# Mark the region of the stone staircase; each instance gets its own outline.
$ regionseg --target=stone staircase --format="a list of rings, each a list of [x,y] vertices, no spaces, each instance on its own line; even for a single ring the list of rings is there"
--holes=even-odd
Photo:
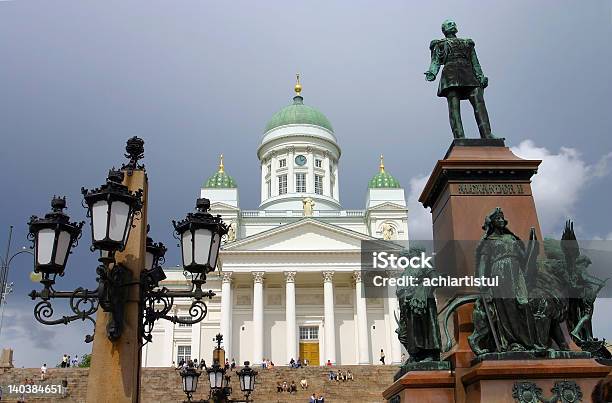
[[[255,368],[258,372],[256,390],[252,397],[255,402],[307,402],[312,393],[322,394],[327,402],[347,402],[360,403],[383,402],[382,391],[393,383],[393,376],[399,367],[375,365],[376,366],[348,366],[332,367],[333,371],[350,369],[355,376],[355,381],[328,381],[329,368],[323,367],[311,367],[296,369],[281,367],[267,369]],[[40,369],[25,369],[13,368],[0,373],[0,385],[3,390],[2,402],[16,402],[19,395],[15,394],[8,395],[8,384],[16,385],[23,384],[25,378],[34,379],[34,385],[61,385],[62,378],[68,379],[68,396],[64,398],[60,394],[27,395],[26,401],[41,403],[52,402],[81,403],[85,402],[87,383],[88,369],[74,368],[48,368],[47,380],[40,382]],[[181,380],[177,371],[171,368],[144,368],[142,375],[141,384],[142,394],[141,399],[142,403],[173,402],[183,402],[185,397],[181,387]],[[206,376],[202,374],[194,400],[207,398],[209,386]],[[298,393],[276,392],[277,382],[284,382],[290,384],[293,380],[298,386]],[[237,374],[232,373],[231,385],[235,389],[232,398],[237,399],[244,398],[239,389]],[[309,386],[307,390],[302,390],[299,385],[302,378],[307,379]]]
[[[385,366],[379,365],[359,366],[347,366],[331,367],[336,372],[339,368],[344,372],[349,368],[355,377],[353,381],[328,381],[329,368],[323,367],[309,367],[297,369],[282,367],[276,367],[268,370],[258,369],[257,385],[252,396],[255,402],[308,402],[312,393],[322,394],[327,402],[350,402],[359,403],[384,402],[382,392],[393,383],[393,377],[400,367],[389,365]],[[276,383],[285,381],[289,384],[294,380],[298,388],[297,394],[290,394],[286,392],[277,392]],[[307,390],[302,390],[299,383],[302,378],[307,379],[309,386]]]

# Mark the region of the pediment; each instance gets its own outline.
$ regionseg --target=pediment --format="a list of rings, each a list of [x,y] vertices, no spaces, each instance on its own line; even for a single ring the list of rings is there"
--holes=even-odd
[[[383,210],[397,210],[406,211],[407,207],[396,203],[390,202],[384,202],[368,209],[368,211]]]
[[[216,211],[223,210],[239,211],[240,209],[234,206],[221,202],[216,201],[218,202],[212,202],[210,206],[210,210],[213,211],[218,210]]]
[[[361,241],[368,240],[376,240],[376,238],[311,218],[306,218],[299,221],[281,226],[240,240],[228,245],[223,250],[227,252],[236,251],[298,251],[351,250],[358,251],[361,247]]]

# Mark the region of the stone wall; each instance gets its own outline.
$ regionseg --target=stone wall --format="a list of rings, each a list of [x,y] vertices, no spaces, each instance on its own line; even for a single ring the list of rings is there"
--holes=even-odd
[[[282,367],[266,370],[258,369],[256,392],[252,396],[255,402],[307,402],[311,393],[323,394],[327,402],[352,402],[356,403],[383,402],[382,391],[393,383],[393,375],[398,369],[397,366],[346,366],[336,367],[332,369],[351,369],[355,377],[355,381],[333,382],[328,380],[329,369],[324,367],[310,367],[302,369],[293,369]],[[13,368],[0,373],[0,384],[3,389],[2,402],[16,402],[19,395],[9,395],[7,385],[11,384],[16,385],[23,384],[25,378],[34,379],[35,385],[60,385],[64,377],[68,382],[68,390],[65,398],[60,395],[27,395],[27,402],[55,402],[78,403],[85,402],[87,383],[88,369],[74,368],[49,368],[46,381],[40,381],[40,370]],[[142,388],[141,402],[145,403],[154,402],[181,402],[185,399],[178,372],[171,368],[144,368],[141,376]],[[298,386],[298,392],[295,396],[285,392],[278,393],[276,389],[277,382],[290,381],[294,380]],[[206,399],[209,388],[208,381],[204,373],[200,378],[197,395],[193,399]],[[243,397],[239,390],[238,378],[234,373],[231,384],[235,391],[232,397],[237,399]],[[302,390],[299,386],[301,378],[307,378],[309,385],[308,390]]]

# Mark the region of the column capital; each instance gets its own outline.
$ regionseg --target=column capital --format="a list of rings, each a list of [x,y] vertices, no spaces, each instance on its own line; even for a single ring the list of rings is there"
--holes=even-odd
[[[263,283],[264,279],[265,272],[261,272],[252,272],[254,282],[257,283]]]
[[[285,273],[284,271],[285,281],[288,283],[294,283],[297,272],[295,271],[286,271]]]
[[[323,271],[322,274],[324,282],[325,283],[329,282],[330,283],[333,281],[334,271]]]
[[[225,271],[221,273],[222,275],[222,283],[230,283],[232,282],[232,278],[233,272],[229,271]]]
[[[362,282],[362,278],[361,271],[354,271],[352,276],[353,276],[354,281],[357,283]]]

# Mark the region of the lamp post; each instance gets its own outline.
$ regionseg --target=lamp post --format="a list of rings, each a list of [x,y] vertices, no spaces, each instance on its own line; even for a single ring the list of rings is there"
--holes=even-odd
[[[42,218],[33,215],[29,222],[29,238],[33,243],[35,260],[34,273],[41,273],[42,290],[29,293],[33,300],[40,299],[33,310],[35,319],[45,325],[67,324],[76,320],[98,322],[94,336],[86,335],[85,342],[94,341],[92,364],[89,374],[87,401],[139,402],[141,347],[151,341],[154,323],[161,318],[175,323],[194,324],[203,320],[208,312],[203,298],[212,298],[216,293],[201,289],[206,281],[206,274],[215,270],[221,239],[228,231],[220,216],[214,217],[208,213],[210,202],[206,199],[198,199],[196,212],[187,214],[186,218],[174,224],[176,237],[181,240],[185,274],[190,276],[192,285],[190,290],[172,291],[158,285],[166,276],[162,268],[166,247],[145,235],[148,180],[143,166],[137,163],[144,155],[144,141],[135,136],[127,141],[125,156],[130,160],[119,170],[111,169],[104,184],[92,190],[82,188],[83,202],[91,228],[91,250],[101,252],[96,272],[97,289],[91,290],[79,287],[72,291],[55,291],[54,286],[58,275],[63,277],[71,250],[76,247],[81,236],[84,222],[71,222],[65,211],[66,199],[54,196],[51,203],[52,210]],[[188,318],[169,315],[175,298],[193,298]],[[71,315],[54,318],[51,300],[68,298]],[[197,379],[190,387],[197,388]],[[96,321],[92,316],[97,313]]]
[[[245,394],[245,399],[231,399],[232,389],[230,385],[231,377],[227,373],[224,363],[225,354],[221,345],[223,338],[222,334],[217,334],[213,340],[217,342],[217,346],[213,351],[213,365],[205,368],[209,380],[210,388],[208,399],[194,401],[192,398],[196,391],[198,382],[197,378],[202,374],[190,365],[179,372],[182,378],[183,390],[187,397],[186,403],[225,403],[252,402],[249,395],[254,391],[257,372],[250,368],[248,360],[244,362],[244,367],[236,373],[239,379],[240,389]]]
[[[182,369],[181,371],[182,383],[184,393],[187,395],[187,401],[192,403],[192,397],[194,393],[195,393],[197,389],[198,379],[201,374],[192,366]]]
[[[33,256],[33,252],[24,247],[11,255],[11,245],[13,228],[12,224],[9,228],[9,230],[6,250],[4,257],[0,257],[0,335],[1,332],[6,301],[9,295],[13,290],[13,283],[8,281],[8,277],[11,263],[14,258],[25,253],[29,254]]]

